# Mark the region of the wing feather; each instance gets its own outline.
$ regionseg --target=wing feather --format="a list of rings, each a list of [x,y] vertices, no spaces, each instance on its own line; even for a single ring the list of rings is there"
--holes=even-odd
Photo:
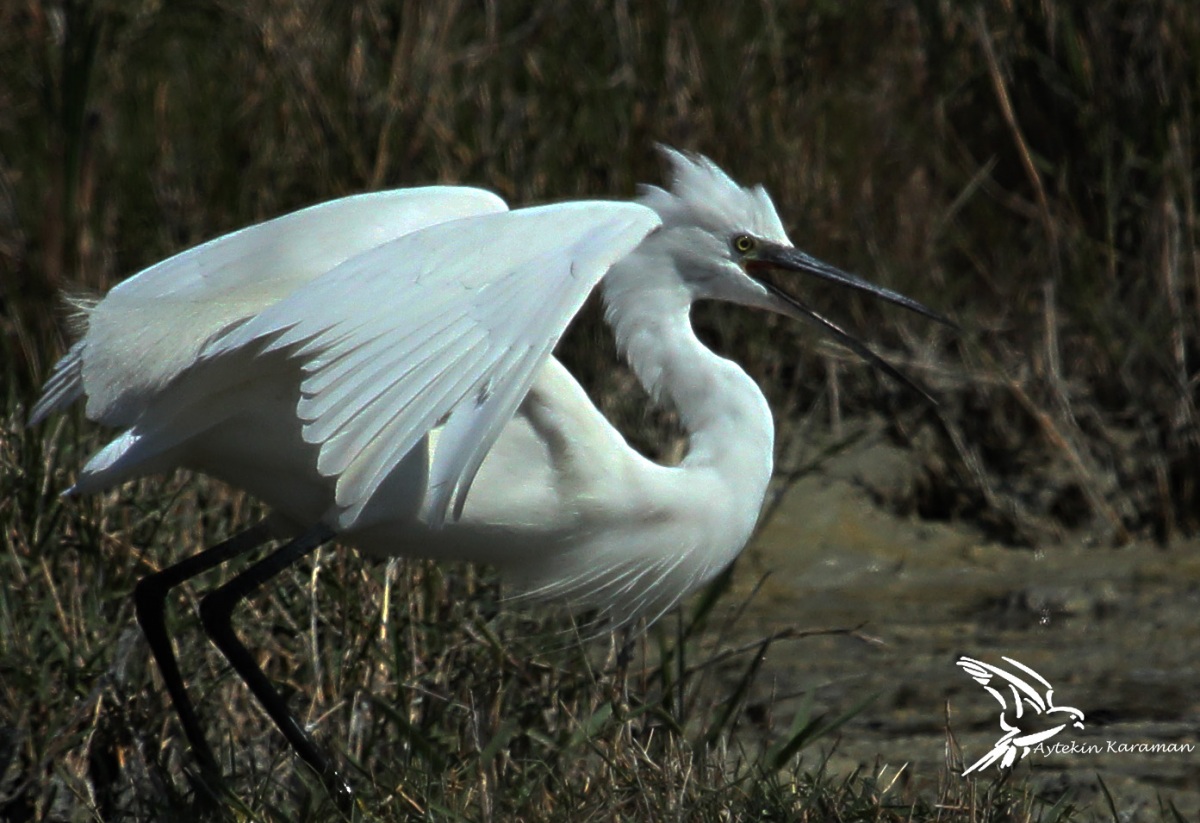
[[[461,187],[428,187],[363,194],[323,203],[228,234],[164,260],[116,286],[88,314],[88,330],[78,350],[73,347],[63,371],[77,368],[91,419],[113,426],[129,426],[170,381],[190,367],[211,338],[247,321],[295,290],[366,250],[432,224],[476,214],[506,210],[503,200],[486,191]],[[52,395],[36,408],[39,415],[60,406],[70,393],[59,388],[61,380],[51,384]]]
[[[322,442],[348,420],[369,413],[367,407],[387,392],[390,385],[420,378],[422,368],[442,368],[439,359],[453,356],[452,345],[465,343],[469,326],[458,317],[448,322],[426,327],[431,336],[409,348],[409,361],[404,364],[402,372],[396,373],[394,363],[386,356],[389,342],[386,338],[375,338],[356,352],[352,350],[342,355],[332,368],[315,370],[306,380],[305,393],[298,406],[299,415],[310,423],[306,433],[315,442]],[[346,398],[354,398],[359,405],[353,406],[345,402]],[[326,371],[334,373],[326,380]]]
[[[396,451],[402,457],[445,413],[444,408],[456,402],[476,379],[476,372],[489,356],[484,341],[477,339],[461,350],[448,352],[444,358],[432,358],[426,361],[415,372],[402,375],[401,382],[391,384],[383,394],[365,405],[333,436],[323,442],[318,468],[323,474],[343,476],[357,461],[356,476],[373,475],[390,467],[362,459],[366,450],[372,444],[386,443],[389,452]],[[389,431],[398,438],[393,442],[384,441],[379,433]],[[393,425],[398,419],[408,423],[402,428]],[[382,457],[377,462],[386,464],[386,457]]]
[[[437,431],[422,516],[433,527],[460,513],[471,480],[575,314],[609,267],[631,252],[660,221],[652,210],[630,203],[580,202],[476,216],[437,224],[364,251],[303,286],[251,320],[214,339],[203,353],[208,360],[251,345],[263,350],[287,349],[301,362],[304,374],[298,408],[306,441],[320,444],[318,470],[337,479],[338,526],[354,525],[385,478],[415,446]]]

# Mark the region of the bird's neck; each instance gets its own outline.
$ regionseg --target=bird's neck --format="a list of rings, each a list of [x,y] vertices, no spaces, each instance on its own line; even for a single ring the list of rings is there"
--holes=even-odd
[[[604,282],[606,316],[615,333],[617,345],[654,401],[674,407],[689,438],[688,452],[679,467],[686,471],[716,472],[742,504],[757,509],[765,495],[773,464],[774,430],[770,409],[758,386],[738,365],[715,354],[697,339],[690,321],[691,295],[673,282],[653,287],[644,277],[631,281],[632,273],[615,268]]]

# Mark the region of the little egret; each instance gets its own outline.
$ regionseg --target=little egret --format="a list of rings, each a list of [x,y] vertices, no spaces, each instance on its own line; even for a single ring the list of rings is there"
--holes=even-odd
[[[203,598],[200,610],[204,628],[302,758],[315,769],[334,796],[348,801],[351,789],[291,712],[230,626],[235,605],[281,570],[332,538],[372,555],[467,560],[494,564],[529,598],[557,598],[596,609],[611,624],[660,615],[726,567],[749,540],[772,473],[774,430],[768,403],[750,376],[699,342],[688,319],[695,300],[723,300],[810,321],[896,379],[908,381],[849,334],[761,276],[770,269],[803,273],[865,292],[947,323],[918,302],[828,265],[794,248],[765,189],[740,187],[708,159],[664,148],[672,179],[668,188],[645,187],[633,203],[586,201],[512,210],[491,192],[461,187],[433,187],[370,193],[327,202],[231,233],[158,263],[111,289],[101,300],[80,302],[83,333],[56,366],[31,416],[32,424],[84,397],[88,419],[122,431],[86,463],[69,494],[93,493],[135,477],[184,467],[211,475],[268,503],[272,516],[230,539],[141,580],[135,591],[136,611],[190,744],[201,763],[215,772],[216,762],[187,693],[163,622],[167,594],[177,584],[274,539],[284,545]],[[551,352],[573,317],[598,285],[618,347],[653,400],[674,407],[688,435],[687,454],[677,466],[659,466],[630,447]]]

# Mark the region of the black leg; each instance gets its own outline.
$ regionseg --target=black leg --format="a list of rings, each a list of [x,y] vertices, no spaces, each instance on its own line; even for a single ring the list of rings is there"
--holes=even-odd
[[[165,627],[165,610],[168,593],[175,586],[258,546],[270,539],[270,530],[262,522],[201,553],[140,580],[134,594],[137,619],[148,642],[192,750],[202,766],[219,775],[216,760],[204,736],[193,705],[188,697],[173,649]]]
[[[281,571],[332,538],[336,534],[329,527],[319,524],[249,568],[202,600],[200,611],[205,630],[252,692],[300,757],[319,775],[327,790],[343,810],[349,814],[353,804],[353,792],[349,784],[290,711],[283,699],[257,664],[253,656],[236,635],[230,622],[236,605]]]

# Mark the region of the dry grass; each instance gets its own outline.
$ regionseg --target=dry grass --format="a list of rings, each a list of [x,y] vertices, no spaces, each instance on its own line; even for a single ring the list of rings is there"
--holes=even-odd
[[[327,550],[241,609],[237,625],[301,718],[348,769],[358,791],[360,819],[585,820],[1055,820],[1069,808],[1069,798],[1041,799],[1025,786],[959,779],[948,771],[935,790],[898,767],[879,765],[852,775],[825,774],[823,764],[841,726],[860,706],[837,718],[802,707],[790,728],[777,728],[746,708],[746,695],[771,644],[803,639],[786,633],[743,647],[728,643],[725,613],[708,597],[636,640],[622,659],[615,639],[582,641],[561,616],[532,617],[503,610],[494,578],[469,568],[425,564],[372,564],[350,552]],[[134,621],[129,593],[139,577],[220,538],[255,515],[244,499],[197,477],[145,482],[96,500],[61,499],[52,493],[69,479],[83,436],[71,420],[42,437],[23,433],[10,418],[4,440],[0,613],[0,820],[157,819],[329,820],[339,817],[317,780],[299,763],[222,659],[203,640],[195,614],[198,595],[236,571],[218,570],[172,601],[172,624],[182,667],[226,776],[223,786],[202,782]]]
[[[778,410],[782,470],[804,460],[801,422],[887,410],[895,440],[923,455],[926,479],[895,506],[930,518],[968,518],[1014,545],[1044,545],[1068,534],[1106,545],[1145,535],[1164,542],[1200,531],[1200,430],[1196,407],[1200,312],[1196,169],[1200,19],[1185,1],[1074,4],[818,3],[402,3],[19,1],[0,6],[0,341],[5,360],[0,663],[0,817],[55,819],[164,816],[195,802],[184,773],[188,762],[132,634],[128,593],[137,577],[249,521],[251,504],[199,480],[150,481],[94,501],[55,498],[98,435],[72,418],[31,435],[18,422],[63,344],[59,288],[103,289],[150,262],[221,232],[318,200],[372,188],[438,181],[487,185],[517,204],[583,195],[622,197],[659,176],[655,140],[707,153],[745,182],[767,182],[799,245],[955,315],[966,330],[960,337],[841,295],[815,294],[812,301],[860,330],[943,398],[936,415],[805,330],[724,310],[697,312],[706,339],[750,366]],[[842,784],[811,769],[760,770],[764,755],[735,737],[689,732],[663,673],[621,677],[602,649],[559,641],[562,621],[533,622],[499,611],[489,577],[419,565],[390,572],[333,553],[253,608],[275,679],[312,698],[306,711],[335,750],[360,763],[378,814],[483,818],[759,817],[906,819],[914,802],[941,819],[1053,819],[1049,811],[999,812],[1009,800],[942,798],[944,811],[871,774]],[[258,818],[320,819],[320,801],[221,665],[196,641],[186,653],[236,789]],[[639,445],[655,449],[663,419],[646,420],[594,314],[584,316],[563,355]],[[646,671],[675,647],[670,631],[647,642]],[[691,646],[685,653],[701,661],[718,650]],[[177,603],[179,630],[195,630]]]

